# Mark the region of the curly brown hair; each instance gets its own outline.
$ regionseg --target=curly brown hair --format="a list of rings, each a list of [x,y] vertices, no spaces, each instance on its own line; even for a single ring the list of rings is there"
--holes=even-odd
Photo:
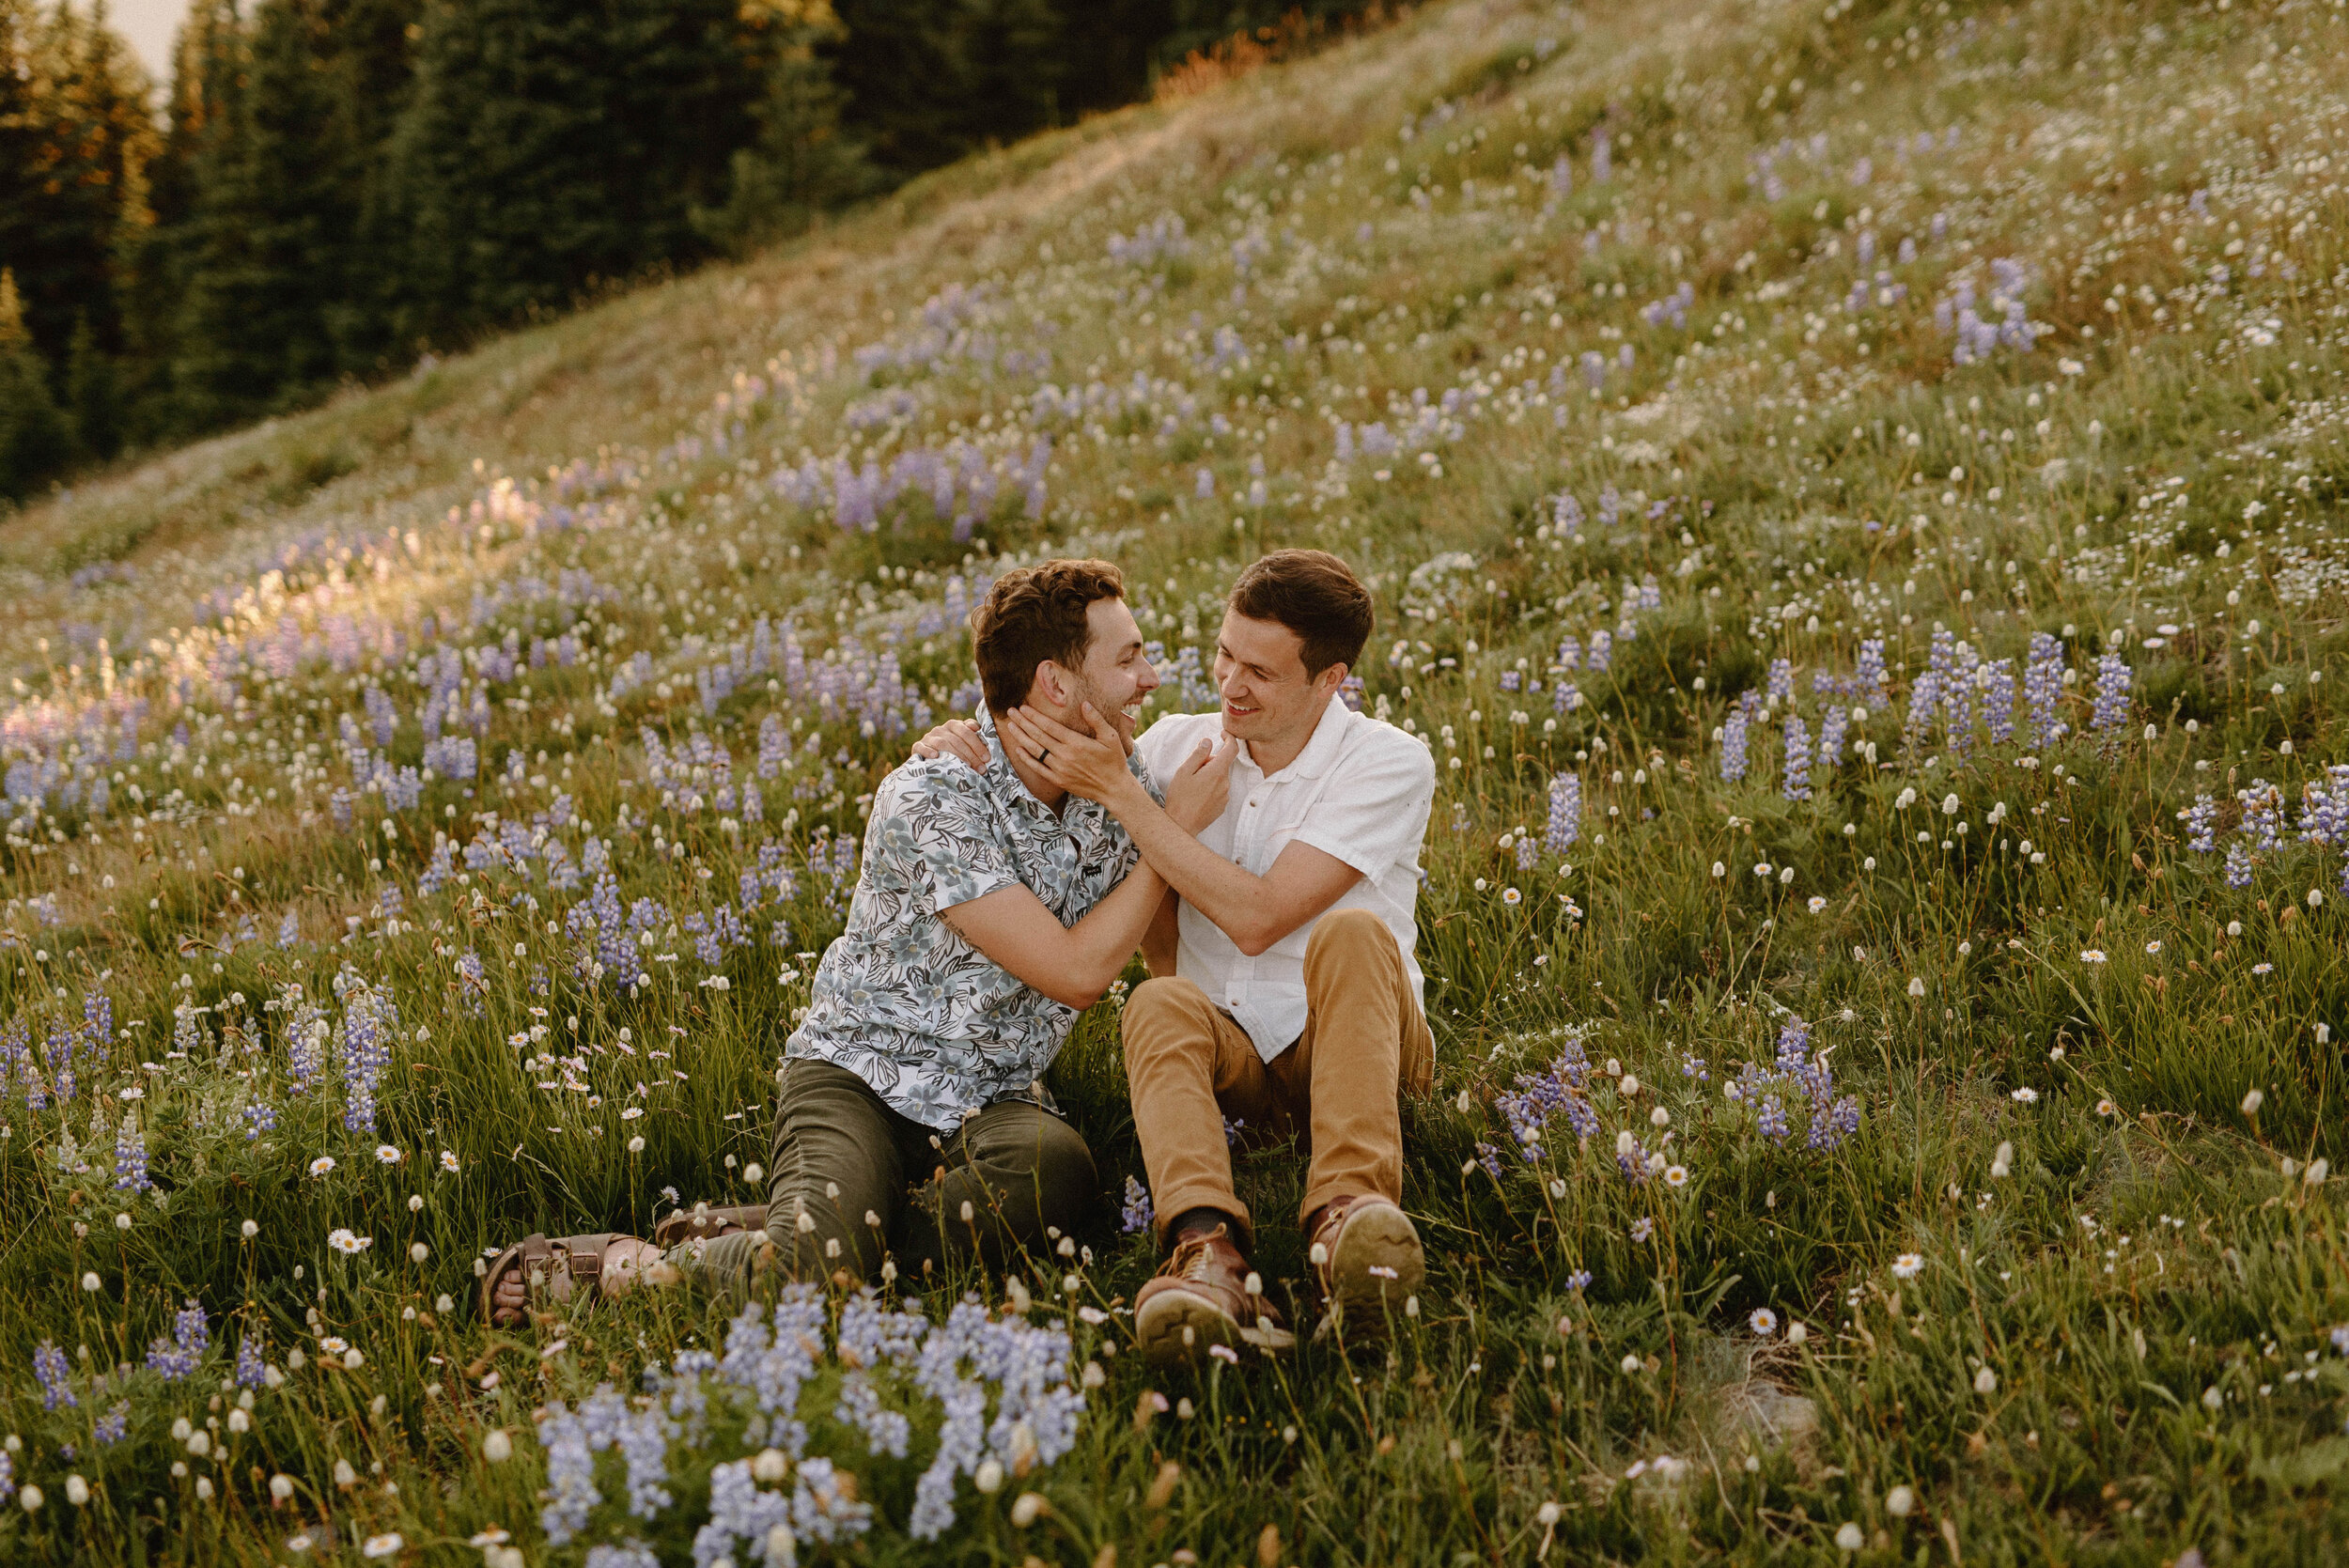
[[[1123,574],[1115,565],[1097,558],[1055,559],[1010,571],[997,579],[972,616],[973,654],[988,707],[998,715],[1019,706],[1027,698],[1038,665],[1048,660],[1072,671],[1080,666],[1090,641],[1089,606],[1097,600],[1124,598]]]

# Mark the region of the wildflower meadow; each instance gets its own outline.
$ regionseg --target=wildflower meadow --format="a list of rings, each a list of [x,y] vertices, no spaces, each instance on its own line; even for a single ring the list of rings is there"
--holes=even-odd
[[[1151,102],[964,161],[770,254],[623,295],[302,413],[95,477],[1,520],[0,1559],[12,1563],[796,1564],[2318,1563],[2348,1554],[2349,1244],[2336,1193],[2349,1092],[2348,449],[2349,14],[2337,1],[1450,0],[1252,71],[1238,55]],[[1221,595],[1242,565],[1286,544],[1342,552],[1377,595],[1379,624],[1348,698],[1423,740],[1439,765],[1419,915],[1438,1081],[1404,1116],[1428,1279],[1376,1349],[1248,1352],[1168,1376],[1132,1354],[1130,1298],[1156,1268],[1111,996],[1083,1017],[1048,1081],[1100,1159],[1096,1224],[1002,1274],[767,1284],[744,1301],[661,1287],[493,1329],[474,1306],[481,1256],[527,1234],[627,1230],[762,1191],[776,1061],[853,890],[871,792],[926,729],[977,704],[964,617],[1006,565],[1079,552],[1121,563],[1172,713],[1206,706]],[[1293,1205],[1304,1160],[1276,1146],[1240,1161],[1257,1212]],[[1302,1302],[1303,1242],[1268,1224],[1257,1266]]]

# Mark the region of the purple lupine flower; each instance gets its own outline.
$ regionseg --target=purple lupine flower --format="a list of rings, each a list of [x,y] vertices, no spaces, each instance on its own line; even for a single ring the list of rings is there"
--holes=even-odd
[[[152,1340],[146,1359],[147,1366],[168,1381],[180,1381],[194,1374],[210,1342],[208,1318],[201,1305],[191,1298],[186,1307],[176,1315],[172,1337]]]
[[[1979,656],[1968,643],[1957,643],[1953,650],[1953,668],[1944,674],[1943,686],[1947,735],[1952,752],[1961,757],[1969,750],[1974,727],[1973,706],[1979,673]]]
[[[1554,532],[1568,537],[1579,539],[1584,515],[1579,500],[1570,492],[1562,492],[1555,502],[1552,512],[1552,524]]]
[[[334,977],[334,987],[345,1002],[345,1015],[334,1040],[347,1092],[343,1125],[351,1132],[372,1132],[376,1121],[375,1090],[392,1055],[392,1032],[397,1028],[397,1013],[386,990],[371,986],[353,970],[346,968]]]
[[[2037,632],[2032,636],[2025,660],[2024,700],[2031,718],[2031,744],[2040,748],[2051,746],[2065,731],[2058,716],[2065,660],[2061,642],[2050,633]]]
[[[1799,716],[1790,712],[1784,722],[1783,751],[1783,795],[1787,800],[1803,800],[1813,798],[1809,779],[1812,756],[1810,737],[1806,725]]]
[[[2226,852],[2223,868],[2224,880],[2229,888],[2239,891],[2248,887],[2253,879],[2253,862],[2248,848],[2238,839],[2230,840]]]
[[[1783,1074],[1800,1070],[1808,1063],[1812,1026],[1800,1016],[1792,1016],[1781,1028],[1776,1043],[1776,1069]]]
[[[2004,659],[1983,664],[1977,679],[1992,744],[2006,745],[2014,737],[2015,684],[2013,660]]]
[[[1794,677],[1792,661],[1784,658],[1772,659],[1768,667],[1766,689],[1767,699],[1773,703],[1792,703],[1794,699]]]
[[[154,1185],[148,1174],[148,1157],[143,1132],[132,1114],[125,1114],[117,1128],[115,1189],[139,1193],[151,1190]]]
[[[2236,791],[2236,798],[2242,808],[2242,817],[2237,829],[2238,833],[2250,841],[2253,848],[2262,852],[2273,850],[2280,844],[2284,828],[2282,792],[2278,786],[2263,779],[2255,778],[2248,788]]]
[[[1644,1185],[1648,1178],[1647,1159],[1649,1152],[1642,1141],[1627,1131],[1619,1133],[1614,1157],[1619,1169],[1627,1184],[1634,1186]],[[1637,1231],[1635,1226],[1635,1239],[1645,1239]]]
[[[1837,704],[1829,704],[1822,712],[1820,735],[1815,755],[1817,764],[1823,769],[1830,770],[1839,766],[1849,721],[1849,710]]]
[[[248,1332],[241,1341],[233,1374],[234,1382],[241,1388],[255,1389],[262,1387],[267,1381],[267,1369],[257,1337]]]
[[[293,1092],[300,1094],[308,1091],[324,1066],[331,1030],[318,1005],[304,1001],[299,1006],[288,1030],[288,1060],[293,1078]],[[289,996],[300,997],[299,986],[288,988]]]
[[[1882,706],[1888,699],[1889,677],[1884,656],[1885,641],[1881,637],[1862,640],[1856,665],[1855,694],[1861,696],[1872,706]]]
[[[1858,1128],[1860,1116],[1857,1096],[1847,1095],[1835,1100],[1832,1105],[1824,1109],[1814,1106],[1807,1139],[1807,1148],[1826,1153],[1836,1148]]]
[[[1539,849],[1530,834],[1520,834],[1516,842],[1516,864],[1520,871],[1531,871],[1538,862]]]
[[[2216,824],[2218,809],[2217,802],[2210,794],[2198,794],[2193,806],[2179,811],[2175,816],[2187,825],[2189,848],[2200,853],[2210,853],[2216,850]]]
[[[1757,1116],[1757,1128],[1762,1135],[1775,1141],[1782,1142],[1789,1135],[1789,1127],[1781,1098],[1774,1094],[1763,1097]]]
[[[1149,1190],[1129,1174],[1125,1181],[1124,1203],[1121,1212],[1121,1231],[1127,1234],[1148,1230],[1154,1223],[1154,1210]]]
[[[78,1406],[78,1400],[70,1387],[70,1363],[65,1354],[51,1341],[44,1338],[34,1350],[33,1360],[35,1375],[42,1389],[43,1409],[47,1411]]]
[[[1549,811],[1542,847],[1548,852],[1563,855],[1579,840],[1581,796],[1579,775],[1568,771],[1554,778],[1549,790]]]
[[[1599,629],[1592,633],[1587,655],[1587,668],[1595,673],[1605,673],[1610,670],[1611,662],[1611,649],[1613,638],[1607,629]]]
[[[1748,719],[1746,704],[1732,705],[1719,734],[1721,777],[1726,782],[1734,783],[1742,781],[1746,773],[1748,762]]]
[[[1920,673],[1910,689],[1908,705],[1904,722],[1904,733],[1912,745],[1921,746],[1929,742],[1934,716],[1941,706],[1941,675],[1930,669]]]
[[[1482,1166],[1492,1179],[1499,1181],[1503,1173],[1498,1146],[1486,1141],[1479,1141],[1474,1144],[1476,1162]]]
[[[2311,782],[2304,785],[2301,835],[2305,842],[2339,849],[2349,849],[2349,764],[2335,764],[2328,767],[2323,783]]]
[[[99,1447],[106,1447],[121,1440],[127,1436],[131,1410],[129,1401],[123,1400],[117,1403],[93,1427],[93,1439]]]
[[[2117,651],[2109,651],[2099,658],[2092,726],[2100,733],[2116,730],[2127,721],[2130,706],[2129,696],[2133,676],[2130,667]]]

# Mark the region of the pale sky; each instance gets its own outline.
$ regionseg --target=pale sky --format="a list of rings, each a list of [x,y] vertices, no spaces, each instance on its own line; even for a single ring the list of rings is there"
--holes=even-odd
[[[111,0],[110,10],[113,26],[128,40],[161,89],[168,87],[171,66],[171,50],[174,38],[188,8],[189,0]],[[86,10],[86,3],[76,8]]]

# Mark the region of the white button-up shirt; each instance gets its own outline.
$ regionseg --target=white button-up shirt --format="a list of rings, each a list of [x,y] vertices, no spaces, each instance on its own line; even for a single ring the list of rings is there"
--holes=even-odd
[[[1288,766],[1268,777],[1256,767],[1244,742],[1231,766],[1229,800],[1222,815],[1199,835],[1203,845],[1253,875],[1265,876],[1289,843],[1305,843],[1343,862],[1362,875],[1331,908],[1368,908],[1394,934],[1414,994],[1423,1000],[1423,978],[1415,957],[1419,852],[1431,811],[1437,768],[1427,747],[1397,727],[1349,709],[1334,695],[1302,752]],[[1301,1037],[1308,1017],[1303,966],[1314,922],[1307,923],[1255,957],[1242,954],[1231,939],[1187,902],[1180,908],[1177,974],[1195,983],[1248,1032],[1265,1061],[1274,1059]],[[1162,717],[1139,737],[1137,748],[1153,779],[1169,780],[1204,740],[1221,741],[1221,712]]]

